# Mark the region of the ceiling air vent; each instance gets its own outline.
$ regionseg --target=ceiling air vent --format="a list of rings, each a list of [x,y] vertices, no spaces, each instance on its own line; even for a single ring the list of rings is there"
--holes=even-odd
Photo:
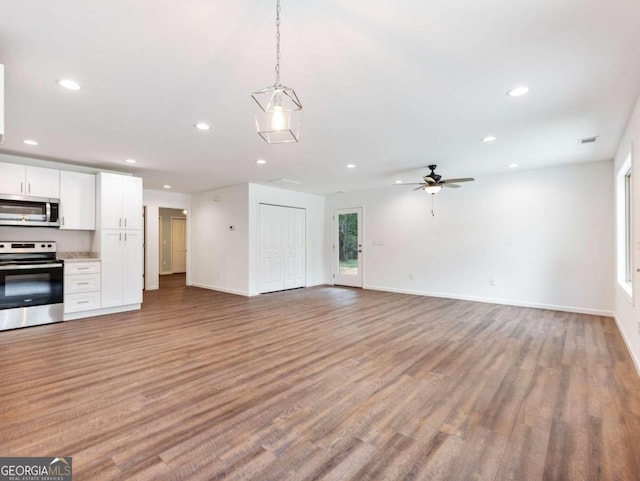
[[[591,136],[593,137],[588,137],[577,140],[580,145],[594,143],[598,140],[596,139],[600,136]]]
[[[278,179],[274,179],[267,181],[270,183],[278,183],[297,184],[301,184],[302,182],[295,180],[288,179],[284,178],[280,178]]]

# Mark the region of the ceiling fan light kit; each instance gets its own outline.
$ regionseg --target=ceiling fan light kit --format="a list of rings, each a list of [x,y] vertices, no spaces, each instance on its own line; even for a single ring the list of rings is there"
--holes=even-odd
[[[293,88],[282,85],[280,79],[280,0],[277,0],[276,19],[276,39],[277,43],[276,54],[276,64],[275,69],[276,77],[275,84],[266,88],[250,93],[257,106],[255,116],[256,129],[261,138],[270,144],[287,143],[298,143],[302,118],[303,107]]]
[[[441,175],[434,173],[437,166],[434,164],[427,167],[431,170],[427,175],[423,176],[423,182],[407,184],[405,183],[398,184],[397,182],[393,185],[416,185],[420,186],[413,189],[414,190],[422,190],[427,193],[431,194],[432,200],[432,206],[431,213],[434,217],[434,197],[443,187],[450,188],[460,188],[459,183],[474,181],[475,179],[471,178],[442,179]]]

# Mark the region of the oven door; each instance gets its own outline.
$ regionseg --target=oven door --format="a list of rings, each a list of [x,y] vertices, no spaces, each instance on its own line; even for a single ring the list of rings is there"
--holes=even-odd
[[[42,264],[0,265],[0,310],[24,307],[39,306],[50,304],[63,304],[63,263],[46,263]]]

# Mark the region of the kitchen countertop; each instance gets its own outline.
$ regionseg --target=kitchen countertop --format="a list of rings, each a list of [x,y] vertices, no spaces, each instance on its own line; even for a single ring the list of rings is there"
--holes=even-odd
[[[99,261],[100,259],[98,253],[92,252],[59,252],[56,254],[56,258],[67,262],[82,261]]]

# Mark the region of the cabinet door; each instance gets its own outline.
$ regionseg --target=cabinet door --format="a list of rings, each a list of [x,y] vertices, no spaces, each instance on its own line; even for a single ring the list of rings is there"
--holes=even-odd
[[[124,248],[123,252],[124,266],[122,281],[123,296],[122,305],[142,303],[143,273],[143,250],[142,231],[132,231],[128,230],[123,232],[123,242]]]
[[[0,163],[0,194],[21,195],[25,195],[25,166],[23,165],[7,163]]]
[[[123,253],[123,233],[120,231],[108,231],[104,230],[100,233],[101,237],[101,249],[100,253],[101,257],[101,307],[106,308],[122,305],[123,281],[123,267],[125,264]]]
[[[60,171],[55,169],[42,168],[40,167],[26,166],[26,191],[25,195],[37,197],[60,198],[60,188],[59,184],[60,180]]]
[[[122,198],[123,220],[123,228],[139,230],[143,229],[143,221],[142,206],[143,202],[142,179],[138,177],[132,177],[122,176]]]
[[[123,227],[122,204],[122,190],[121,175],[104,173],[99,173],[98,180],[100,186],[99,191],[99,195],[100,223],[99,228],[108,229],[119,229]]]
[[[77,230],[95,230],[95,175],[89,174],[65,171],[60,171],[60,229]]]

